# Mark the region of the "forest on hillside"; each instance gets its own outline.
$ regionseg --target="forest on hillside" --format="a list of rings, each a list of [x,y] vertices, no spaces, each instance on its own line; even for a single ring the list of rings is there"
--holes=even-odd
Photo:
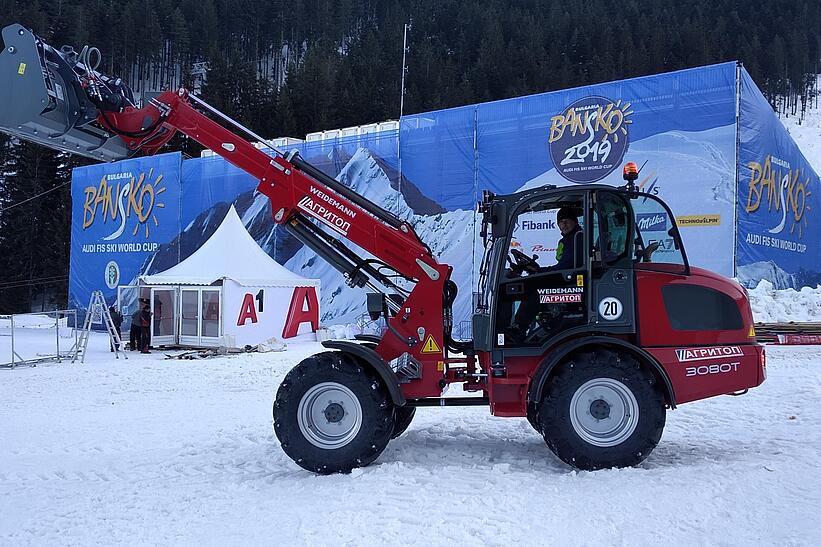
[[[262,135],[303,137],[308,132],[399,118],[404,27],[409,24],[403,113],[414,113],[731,60],[740,59],[779,114],[802,117],[801,109],[818,100],[814,87],[821,57],[821,7],[818,0],[497,0],[99,0],[0,0],[0,27],[19,21],[53,45],[96,46],[102,53],[102,72],[122,77],[138,93],[182,86],[196,89],[204,99]],[[71,169],[85,161],[0,137],[0,313],[28,310],[34,301],[49,307],[64,305],[68,273]],[[194,143],[178,137],[170,146],[193,155],[199,151]]]

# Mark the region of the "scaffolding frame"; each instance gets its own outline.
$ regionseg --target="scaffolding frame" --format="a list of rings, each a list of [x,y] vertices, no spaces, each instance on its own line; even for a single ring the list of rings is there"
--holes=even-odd
[[[79,346],[79,334],[77,326],[77,309],[65,309],[46,312],[35,312],[9,315],[4,317],[10,319],[10,332],[11,344],[10,361],[0,363],[0,368],[14,369],[20,366],[34,367],[39,363],[55,361],[59,363],[65,360],[73,360],[77,353]],[[55,334],[55,353],[43,355],[38,354],[36,358],[24,358],[17,349],[15,342],[16,335],[23,329],[31,328],[23,326],[19,321],[23,316],[46,316],[55,318],[54,330]],[[73,328],[73,343],[63,351],[60,346],[60,328],[62,319],[66,319],[66,328]],[[52,329],[48,328],[37,328],[38,332]],[[16,327],[15,318],[19,318]]]

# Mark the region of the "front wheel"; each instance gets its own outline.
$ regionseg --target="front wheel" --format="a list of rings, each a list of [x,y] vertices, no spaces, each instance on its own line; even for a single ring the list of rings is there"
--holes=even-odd
[[[562,365],[556,375],[551,378],[547,393],[541,403],[538,414],[539,426],[549,447],[563,461],[579,469],[588,470],[636,465],[646,459],[659,442],[666,421],[665,400],[653,374],[643,368],[633,357],[605,350],[575,354]]]
[[[394,409],[386,388],[366,367],[362,367],[354,358],[339,352],[324,352],[305,359],[288,373],[279,388],[273,407],[274,429],[284,451],[299,465],[307,470],[322,474],[348,472],[353,468],[367,465],[376,459],[385,448],[394,430]]]

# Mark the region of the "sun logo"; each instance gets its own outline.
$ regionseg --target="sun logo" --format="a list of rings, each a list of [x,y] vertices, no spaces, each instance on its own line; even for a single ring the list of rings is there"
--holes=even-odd
[[[150,224],[147,222],[150,217],[153,222],[155,227],[159,226],[158,218],[153,213],[155,207],[160,209],[165,208],[165,203],[157,201],[158,196],[166,191],[165,187],[161,186],[163,175],[159,174],[153,182],[148,182],[143,185],[144,178],[144,174],[141,174],[137,182],[133,192],[129,191],[129,196],[139,192],[139,199],[135,204],[135,208],[139,222],[134,228],[133,235],[136,236],[142,224],[144,226],[145,234],[145,238],[148,239],[150,234]],[[149,170],[147,178],[150,180],[153,174],[153,168]],[[129,199],[129,207],[133,204]],[[142,184],[142,190],[139,188]],[[131,183],[134,183],[133,178]]]
[[[163,183],[163,175],[159,174],[154,178],[153,168],[146,172],[141,173],[135,178],[130,172],[103,176],[98,186],[89,186],[84,189],[85,197],[83,211],[83,230],[92,226],[97,218],[98,209],[102,209],[101,213],[103,222],[119,220],[119,226],[102,240],[109,241],[117,239],[125,232],[128,219],[134,214],[137,219],[131,234],[136,237],[142,230],[146,239],[150,238],[150,225],[159,226],[159,222],[155,214],[155,209],[163,209],[166,205],[158,197],[167,190]],[[127,178],[128,182],[123,185],[112,181]]]

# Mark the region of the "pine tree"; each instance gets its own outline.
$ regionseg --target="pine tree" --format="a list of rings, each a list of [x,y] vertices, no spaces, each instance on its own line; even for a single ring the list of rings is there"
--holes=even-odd
[[[70,190],[65,176],[58,173],[60,163],[57,153],[29,143],[17,142],[8,150],[4,183],[2,221],[2,238],[0,242],[0,269],[4,274],[0,283],[0,309],[10,312],[24,312],[37,302],[64,300],[68,269],[67,245],[70,223]]]

